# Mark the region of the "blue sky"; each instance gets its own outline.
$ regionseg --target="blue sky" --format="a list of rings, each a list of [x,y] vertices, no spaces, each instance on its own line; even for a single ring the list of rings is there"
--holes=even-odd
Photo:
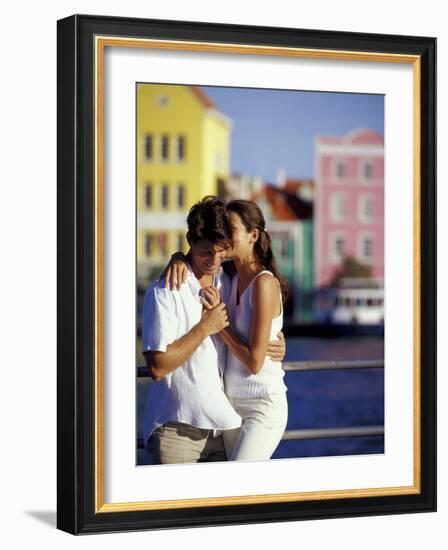
[[[243,172],[262,177],[264,181],[275,181],[277,169],[283,168],[289,178],[305,178],[314,177],[314,138],[319,135],[342,135],[356,128],[370,128],[384,135],[384,96],[380,95],[253,89],[214,87],[203,87],[204,90],[225,115],[232,119],[234,124],[232,133],[231,152],[231,173]]]

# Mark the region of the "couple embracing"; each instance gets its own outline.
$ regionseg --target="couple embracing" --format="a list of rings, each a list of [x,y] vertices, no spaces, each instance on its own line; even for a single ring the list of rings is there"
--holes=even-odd
[[[187,255],[178,254],[173,257],[163,278],[153,283],[146,292],[143,310],[142,337],[143,352],[149,373],[153,380],[148,393],[144,419],[144,440],[156,464],[166,464],[234,460],[268,460],[280,442],[287,423],[287,403],[281,362],[286,351],[282,333],[283,303],[286,296],[286,286],[278,271],[262,212],[253,201],[235,200],[226,204],[214,197],[206,197],[191,208],[187,218],[189,251]]]

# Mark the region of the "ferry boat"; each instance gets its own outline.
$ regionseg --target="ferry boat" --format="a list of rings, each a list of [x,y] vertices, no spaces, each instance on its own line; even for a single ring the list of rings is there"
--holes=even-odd
[[[349,278],[345,278],[340,280],[337,286],[319,289],[316,294],[314,304],[315,322],[319,324],[347,326],[383,327],[384,323],[384,283],[382,279]]]

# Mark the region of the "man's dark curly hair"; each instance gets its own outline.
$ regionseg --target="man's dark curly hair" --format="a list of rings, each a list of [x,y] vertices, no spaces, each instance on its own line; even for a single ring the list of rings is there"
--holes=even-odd
[[[187,238],[190,244],[195,244],[202,239],[206,239],[213,243],[225,241],[229,241],[232,235],[231,228],[226,209],[225,203],[221,200],[214,196],[206,196],[200,201],[193,205],[190,210],[187,219],[187,223],[188,229]]]

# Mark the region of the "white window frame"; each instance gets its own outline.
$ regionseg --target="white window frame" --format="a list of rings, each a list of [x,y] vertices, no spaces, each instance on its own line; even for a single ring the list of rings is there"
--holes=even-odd
[[[346,251],[346,246],[347,240],[344,233],[340,231],[330,233],[329,239],[329,244],[330,252],[329,254],[331,263],[334,265],[340,265],[344,259]],[[342,256],[336,256],[336,243],[338,239],[342,239],[344,244]]]
[[[374,259],[375,255],[375,240],[373,236],[370,232],[360,232],[357,237],[357,257],[360,262],[369,265],[373,264]],[[371,252],[372,252],[370,256],[365,256],[364,251],[364,244],[367,238],[371,243]]]
[[[186,207],[186,186],[184,182],[178,182],[176,186],[176,191],[175,208],[179,210],[184,210]],[[183,201],[183,205],[179,205],[180,190],[182,189],[183,191],[183,196],[184,200]]]
[[[330,195],[330,205],[329,203],[330,217],[331,221],[335,223],[339,223],[344,222],[347,218],[347,201],[345,193],[339,192],[335,192]]]
[[[374,172],[374,164],[373,159],[364,158],[359,160],[358,165],[358,174],[359,180],[365,184],[373,183],[376,179],[373,172]],[[372,170],[372,174],[371,177],[367,177],[365,173],[366,166],[371,166]]]
[[[375,218],[375,203],[374,198],[372,194],[362,194],[358,196],[357,203],[357,217],[359,222],[369,224],[373,223]],[[366,212],[366,205],[369,200],[372,207],[372,214],[368,215]]]
[[[187,140],[186,138],[186,134],[177,134],[175,137],[175,154],[176,162],[178,163],[182,163],[186,162],[186,144]],[[183,137],[184,143],[184,155],[182,159],[179,155],[179,145],[180,141]]]
[[[169,211],[170,209],[170,198],[171,200],[170,193],[170,185],[166,182],[164,181],[160,183],[159,188],[159,209],[162,211]],[[167,190],[167,205],[166,208],[163,204],[163,195],[165,187]]]
[[[169,253],[170,243],[170,235],[168,231],[167,230],[163,230],[158,233],[158,237],[157,241],[158,247],[159,257],[163,258],[167,257]],[[165,243],[164,248],[161,243],[161,238],[163,234],[165,237]]]
[[[167,164],[170,162],[171,154],[170,156],[171,150],[171,142],[170,135],[166,133],[161,133],[158,139],[158,156],[160,163]],[[162,153],[163,151],[163,138],[167,136],[168,146],[168,154],[167,158],[164,158]]]
[[[333,169],[334,179],[338,181],[342,181],[347,179],[347,167],[345,159],[337,158],[333,160]],[[339,165],[343,167],[343,174],[341,175],[338,174],[338,169]]]
[[[144,237],[143,248],[144,246],[144,256],[145,258],[149,258],[154,256],[155,240],[156,240],[154,234],[151,232],[145,232]],[[151,239],[151,244],[152,250],[150,254],[147,253],[147,245],[148,239]]]
[[[153,183],[151,182],[146,182],[144,183],[143,192],[143,205],[145,210],[153,210],[154,208],[155,196],[155,187]],[[146,198],[147,198],[147,189],[150,188],[151,190],[151,204],[152,205],[148,206]]]
[[[156,150],[156,138],[154,134],[152,133],[144,133],[143,140],[143,150],[142,154],[143,162],[148,163],[153,163],[155,158]],[[146,143],[147,137],[151,137],[152,141],[152,157],[148,158],[146,154]]]

